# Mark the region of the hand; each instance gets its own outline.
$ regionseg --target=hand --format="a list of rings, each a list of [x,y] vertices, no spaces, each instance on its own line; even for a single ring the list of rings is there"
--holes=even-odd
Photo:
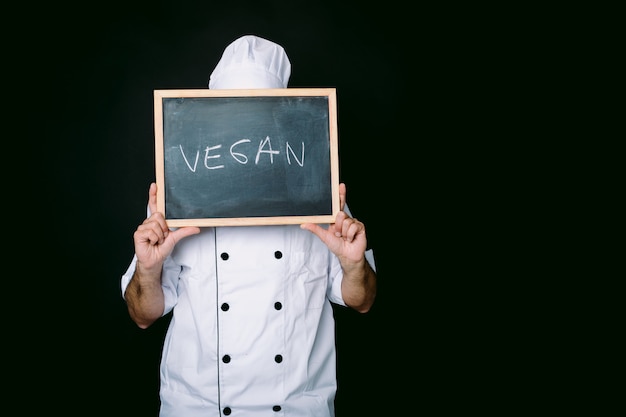
[[[316,224],[310,223],[301,224],[302,229],[308,230],[317,235],[341,261],[343,266],[345,262],[354,263],[361,262],[364,258],[364,253],[367,247],[367,242],[365,228],[364,224],[356,219],[350,217],[343,211],[345,206],[346,196],[346,187],[344,183],[339,184],[340,211],[337,215],[334,223],[325,229]]]
[[[200,233],[199,227],[182,227],[173,231],[169,229],[162,213],[157,211],[157,184],[151,183],[149,190],[149,198],[148,205],[151,215],[138,227],[133,236],[134,240],[135,250],[139,264],[146,270],[160,269],[164,261],[172,251],[177,242],[186,237]]]

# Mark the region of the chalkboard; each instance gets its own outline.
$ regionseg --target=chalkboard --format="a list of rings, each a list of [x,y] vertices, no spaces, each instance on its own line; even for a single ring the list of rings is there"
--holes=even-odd
[[[169,226],[229,226],[312,223],[332,223],[339,210],[336,99],[335,88],[284,88],[280,89],[225,90],[191,89],[154,91],[155,155],[158,210],[163,213]]]

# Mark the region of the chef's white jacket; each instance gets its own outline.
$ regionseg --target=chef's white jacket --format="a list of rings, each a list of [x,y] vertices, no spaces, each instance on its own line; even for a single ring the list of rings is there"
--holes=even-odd
[[[345,306],[341,294],[342,269],[338,260],[317,236],[295,225],[287,226],[233,227],[203,228],[200,233],[181,240],[163,266],[162,285],[165,296],[165,314],[173,310],[172,319],[164,343],[160,371],[161,386],[160,391],[162,417],[262,416],[333,417],[336,390],[335,329],[331,302]],[[120,281],[123,295],[135,269],[136,257]],[[373,258],[368,250],[368,259],[373,267]]]

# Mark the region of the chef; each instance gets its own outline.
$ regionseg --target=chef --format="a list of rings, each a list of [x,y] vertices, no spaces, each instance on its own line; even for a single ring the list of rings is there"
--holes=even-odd
[[[163,347],[160,368],[160,417],[266,416],[333,417],[336,390],[335,327],[331,302],[365,313],[372,307],[376,292],[376,278],[373,254],[367,247],[365,225],[351,216],[345,203],[346,186],[339,184],[341,210],[332,225],[305,224],[300,225],[168,228],[162,213],[157,211],[157,187],[153,182],[149,190],[147,219],[134,232],[135,255],[121,280],[121,288],[130,316],[139,327],[146,328],[171,311],[172,316]],[[287,88],[292,66],[283,48],[274,42],[252,35],[246,35],[237,39],[226,48],[209,81],[210,89],[257,88]]]

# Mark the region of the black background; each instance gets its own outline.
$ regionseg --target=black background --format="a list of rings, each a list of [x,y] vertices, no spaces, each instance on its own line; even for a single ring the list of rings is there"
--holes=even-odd
[[[446,313],[424,289],[425,266],[441,248],[447,232],[436,238],[427,231],[439,228],[440,215],[433,217],[437,196],[432,184],[446,175],[428,152],[445,126],[432,119],[449,93],[435,94],[443,83],[436,43],[444,37],[430,20],[434,18],[427,9],[410,11],[392,2],[371,5],[333,1],[206,2],[187,0],[144,2],[96,2],[89,5],[59,4],[41,6],[29,26],[38,36],[21,47],[18,67],[29,73],[20,88],[26,101],[20,122],[29,139],[17,154],[29,170],[28,185],[19,184],[15,193],[35,211],[28,232],[19,233],[27,262],[18,266],[21,291],[14,301],[35,318],[15,330],[14,348],[28,358],[13,388],[37,398],[25,408],[59,409],[65,415],[156,416],[158,408],[158,364],[166,320],[140,331],[130,320],[120,293],[120,278],[133,255],[132,233],[145,217],[148,186],[154,179],[153,89],[206,88],[209,75],[227,45],[242,34],[257,34],[284,46],[293,66],[289,87],[336,87],[341,181],[347,183],[347,198],[353,215],[366,224],[370,246],[375,250],[380,289],[374,308],[365,315],[337,307],[338,391],[336,405],[338,417],[386,415],[434,407],[450,388],[447,348],[437,341],[443,331],[437,325]],[[429,270],[428,280],[437,280],[444,272]]]
[[[133,253],[132,234],[145,215],[148,185],[154,178],[152,95],[153,89],[204,87],[225,46],[243,34],[254,33],[282,44],[293,63],[290,87],[337,87],[340,177],[346,184],[352,214],[365,222],[378,267],[379,291],[374,308],[365,315],[337,308],[338,377],[337,416],[489,414],[498,416],[543,407],[537,400],[551,400],[555,409],[573,398],[553,397],[554,389],[578,383],[572,347],[558,342],[571,310],[552,306],[563,299],[562,288],[551,290],[550,281],[566,265],[556,257],[559,215],[571,211],[550,209],[570,169],[551,179],[553,158],[544,154],[560,130],[541,127],[558,109],[555,82],[569,88],[572,69],[561,61],[564,46],[578,52],[579,44],[570,46],[571,27],[561,31],[562,14],[540,8],[469,3],[388,1],[377,3],[330,1],[243,1],[219,3],[199,0],[105,1],[7,3],[3,9],[3,180],[4,259],[3,374],[8,390],[2,404],[28,414],[155,416],[158,402],[158,362],[166,321],[142,332],[130,321],[120,294],[119,280]]]

